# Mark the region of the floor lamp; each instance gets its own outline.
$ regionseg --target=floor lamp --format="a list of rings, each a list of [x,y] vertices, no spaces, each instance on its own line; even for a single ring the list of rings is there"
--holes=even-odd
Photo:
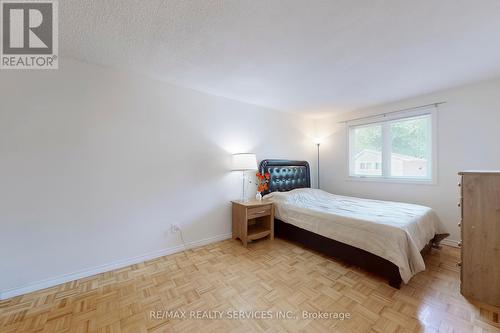
[[[320,189],[320,147],[321,141],[318,139],[317,139],[313,142],[316,144],[317,148],[317,188]]]
[[[245,194],[246,182],[246,171],[258,170],[257,165],[257,160],[255,154],[247,153],[240,153],[236,154],[233,154],[232,159],[232,171],[242,171],[242,194],[241,201],[248,201]]]
[[[320,143],[316,143],[317,147],[317,186],[319,190],[320,188],[320,163]]]

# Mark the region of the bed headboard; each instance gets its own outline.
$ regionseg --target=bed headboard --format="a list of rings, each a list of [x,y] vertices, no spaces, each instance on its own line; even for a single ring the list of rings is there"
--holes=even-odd
[[[270,176],[269,189],[263,192],[263,195],[277,191],[283,192],[292,190],[298,188],[307,188],[311,187],[310,178],[310,172],[309,163],[305,161],[282,160],[278,159],[267,159],[260,162],[260,167],[259,169],[261,173],[269,172]]]

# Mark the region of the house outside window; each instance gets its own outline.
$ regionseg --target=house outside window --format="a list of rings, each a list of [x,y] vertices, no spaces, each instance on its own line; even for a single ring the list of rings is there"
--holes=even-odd
[[[350,179],[371,180],[412,181],[428,183],[436,181],[436,152],[437,148],[436,137],[436,124],[437,120],[436,107],[428,109],[402,113],[388,117],[371,119],[364,121],[348,122],[348,133],[349,175]]]

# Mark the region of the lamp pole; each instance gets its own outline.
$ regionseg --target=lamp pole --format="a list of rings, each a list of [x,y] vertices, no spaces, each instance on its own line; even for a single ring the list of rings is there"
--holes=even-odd
[[[242,196],[241,200],[244,202],[246,201],[245,190],[245,179],[246,177],[245,170],[242,170]]]
[[[317,188],[320,189],[320,143],[316,143],[317,147]]]

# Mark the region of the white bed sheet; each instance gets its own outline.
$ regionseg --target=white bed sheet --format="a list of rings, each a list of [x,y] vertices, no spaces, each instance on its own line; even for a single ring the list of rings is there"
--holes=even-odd
[[[438,217],[430,207],[404,203],[374,200],[336,195],[320,190],[308,189],[297,189],[287,192],[274,192],[264,196],[275,204],[275,216],[282,221],[335,240],[364,250],[381,257],[393,263],[398,267],[403,281],[407,283],[412,276],[425,269],[425,264],[420,252],[436,233],[445,233],[444,229]]]

